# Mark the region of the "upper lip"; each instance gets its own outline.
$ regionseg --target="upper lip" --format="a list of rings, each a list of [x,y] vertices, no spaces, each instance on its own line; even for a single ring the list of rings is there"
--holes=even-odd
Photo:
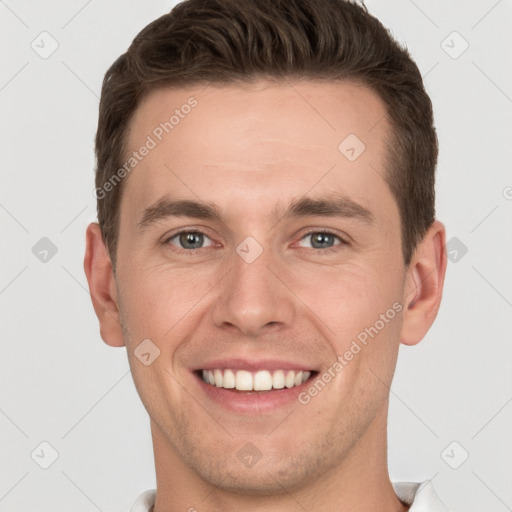
[[[276,370],[295,370],[310,371],[314,370],[311,366],[286,360],[266,359],[257,360],[253,359],[233,358],[215,360],[209,361],[194,369],[195,371],[200,370],[228,369],[235,370],[243,370],[250,371],[267,370],[271,371]]]

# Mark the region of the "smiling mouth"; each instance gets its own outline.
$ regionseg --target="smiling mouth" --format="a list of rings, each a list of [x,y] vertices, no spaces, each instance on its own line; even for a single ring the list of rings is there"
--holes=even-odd
[[[232,391],[251,392],[274,391],[284,389],[289,389],[300,386],[312,378],[318,373],[317,371],[287,370],[262,370],[254,372],[243,370],[221,369],[215,369],[211,370],[199,370],[195,372],[206,384]]]

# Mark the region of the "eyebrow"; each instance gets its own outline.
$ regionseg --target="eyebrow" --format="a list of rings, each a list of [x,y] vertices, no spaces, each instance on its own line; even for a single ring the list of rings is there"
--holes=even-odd
[[[346,196],[335,194],[324,199],[305,197],[293,201],[282,215],[278,208],[274,209],[273,216],[281,218],[298,218],[310,216],[316,216],[350,218],[362,221],[368,224],[374,223],[374,216],[371,211]],[[213,203],[188,200],[175,200],[164,197],[151,206],[143,210],[138,226],[139,232],[162,220],[173,217],[186,217],[209,220],[222,221],[222,215],[218,207]]]
[[[145,229],[159,221],[171,217],[188,217],[202,219],[217,220],[221,220],[221,214],[217,207],[213,204],[189,200],[171,200],[166,198],[162,198],[155,204],[143,210],[141,218],[138,223],[138,227],[140,231]]]

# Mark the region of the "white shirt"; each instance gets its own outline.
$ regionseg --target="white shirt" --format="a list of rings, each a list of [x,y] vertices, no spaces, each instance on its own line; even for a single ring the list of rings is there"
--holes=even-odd
[[[437,495],[430,481],[428,480],[420,483],[414,482],[396,482],[392,483],[395,493],[400,500],[410,506],[409,512],[449,512]],[[150,512],[151,507],[154,505],[156,497],[156,490],[148,490],[141,494],[132,506],[129,512]]]

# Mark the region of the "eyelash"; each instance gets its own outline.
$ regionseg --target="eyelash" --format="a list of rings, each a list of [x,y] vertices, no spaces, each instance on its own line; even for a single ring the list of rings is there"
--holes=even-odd
[[[300,241],[312,234],[327,234],[332,235],[338,239],[340,243],[324,249],[308,248],[325,255],[337,251],[340,247],[349,245],[349,242],[333,231],[327,228],[323,228],[321,229],[313,229],[303,234],[298,241]],[[185,229],[177,232],[166,238],[162,243],[162,245],[170,246],[170,241],[183,234],[188,233],[201,234],[209,238],[206,232],[197,229]],[[192,256],[196,255],[200,251],[208,247],[204,247],[196,249],[185,249],[173,246],[173,251],[179,254],[186,254]]]

